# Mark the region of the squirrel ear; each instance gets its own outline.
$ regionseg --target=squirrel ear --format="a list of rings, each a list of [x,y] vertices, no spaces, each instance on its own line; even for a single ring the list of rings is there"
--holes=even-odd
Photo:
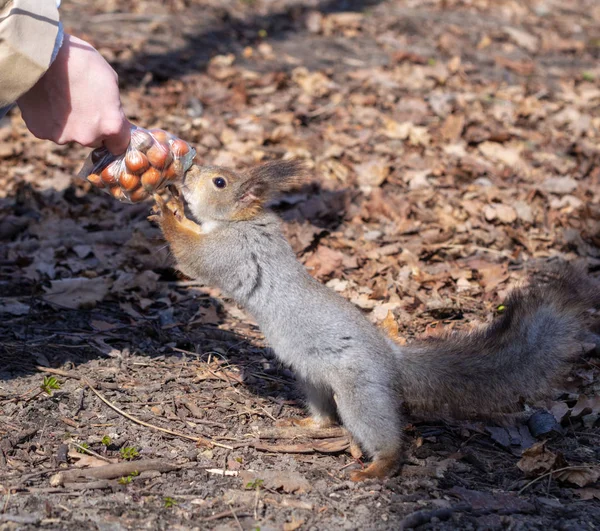
[[[247,172],[248,178],[248,182],[258,185],[259,193],[256,194],[258,198],[268,199],[285,190],[301,185],[306,174],[306,168],[304,162],[298,159],[281,161],[274,161],[266,163],[251,169]]]
[[[262,203],[269,198],[269,188],[267,184],[261,180],[251,177],[244,182],[239,191],[238,202],[247,205],[258,203]]]

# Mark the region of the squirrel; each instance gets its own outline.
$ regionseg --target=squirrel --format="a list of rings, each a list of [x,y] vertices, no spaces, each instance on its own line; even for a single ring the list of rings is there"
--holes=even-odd
[[[176,189],[169,203],[156,194],[154,212],[149,218],[158,223],[182,274],[217,287],[253,315],[278,359],[293,370],[303,388],[311,417],[295,422],[305,427],[328,427],[341,421],[352,437],[373,460],[365,469],[351,471],[350,478],[355,481],[392,475],[400,468],[403,452],[403,429],[406,410],[413,407],[476,416],[512,410],[520,400],[532,400],[548,393],[559,376],[564,373],[566,362],[581,354],[580,334],[585,334],[585,313],[600,302],[599,290],[596,282],[571,265],[545,283],[535,281],[510,293],[504,311],[495,321],[474,331],[449,333],[401,346],[368,320],[357,307],[313,278],[302,265],[282,233],[278,216],[265,205],[283,191],[299,186],[306,171],[299,160],[269,162],[238,174],[225,168],[193,165],[178,188],[195,221],[186,218],[184,202]]]

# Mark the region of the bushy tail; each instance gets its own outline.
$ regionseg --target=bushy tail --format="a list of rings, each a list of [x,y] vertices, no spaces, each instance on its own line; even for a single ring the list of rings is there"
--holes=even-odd
[[[521,399],[534,399],[550,392],[558,377],[562,375],[568,366],[566,362],[581,353],[581,335],[586,331],[585,316],[588,309],[600,306],[600,287],[580,268],[566,265],[545,272],[545,278],[532,280],[527,287],[514,290],[504,304],[506,308],[503,314],[489,325],[468,333],[453,333],[419,342],[402,348],[401,374],[406,401],[413,410],[446,410],[453,415],[485,414],[512,410]]]

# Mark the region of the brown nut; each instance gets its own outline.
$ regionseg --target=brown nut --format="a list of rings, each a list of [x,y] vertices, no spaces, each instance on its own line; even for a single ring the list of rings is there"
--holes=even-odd
[[[118,169],[117,165],[113,162],[106,166],[102,171],[100,175],[105,184],[109,185],[109,186],[117,184],[117,180],[116,175],[118,173]]]
[[[128,170],[134,173],[141,173],[145,171],[149,166],[149,162],[146,156],[141,151],[135,150],[129,150],[125,157],[125,164]]]
[[[148,160],[152,166],[156,168],[161,170],[170,164],[172,157],[168,147],[164,144],[160,143],[155,143],[147,152],[147,156]]]
[[[126,198],[125,194],[121,187],[117,185],[110,188],[110,192],[113,197],[118,200],[121,201],[125,200]]]
[[[172,181],[182,178],[184,174],[184,166],[181,160],[174,160],[165,171],[165,179]]]
[[[165,131],[161,129],[154,129],[150,130],[151,134],[158,143],[162,143],[165,144],[168,142],[169,138],[170,135]]]
[[[132,173],[128,172],[123,172],[120,176],[119,183],[122,188],[127,191],[131,191],[138,187],[140,183],[140,177]]]
[[[162,173],[154,167],[150,167],[141,177],[141,183],[144,189],[151,192],[157,189],[160,185],[163,179],[162,177]]]
[[[184,140],[178,139],[171,143],[171,151],[176,159],[184,156],[188,154],[190,150],[189,145]]]
[[[150,193],[142,187],[141,187],[136,190],[130,193],[129,197],[132,202],[138,202],[142,201],[150,196]]]
[[[140,151],[145,152],[154,144],[154,140],[151,135],[147,132],[139,129],[135,129],[131,134],[131,146],[135,148]]]
[[[105,185],[100,175],[99,175],[95,173],[92,173],[87,176],[87,180],[96,187],[101,188],[105,188]]]

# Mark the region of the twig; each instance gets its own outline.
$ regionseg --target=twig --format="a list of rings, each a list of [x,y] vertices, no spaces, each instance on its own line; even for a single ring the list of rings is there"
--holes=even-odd
[[[239,475],[238,471],[233,470],[213,469],[205,469],[206,472],[213,474],[224,476],[237,476]]]
[[[154,471],[167,472],[181,469],[180,465],[168,463],[161,460],[142,460],[138,461],[117,463],[94,468],[82,469],[73,469],[60,472],[50,479],[50,485],[56,487],[68,483],[73,483],[90,478],[100,480],[104,480],[113,479],[129,475],[136,472]]]
[[[208,522],[230,517],[235,516],[232,510],[227,510],[202,519],[203,522]],[[248,513],[242,513],[241,512],[240,517],[243,517],[252,516]]]
[[[568,470],[589,469],[594,467],[590,466],[568,466],[558,469],[552,470],[539,476],[528,483],[518,491],[519,495],[529,487],[544,478],[555,473]]]
[[[240,531],[244,531],[235,512],[231,503],[228,503],[231,513],[233,516],[235,520]]]
[[[212,445],[231,450],[234,449],[230,446],[221,444],[204,437],[196,437],[184,434],[148,423],[134,417],[125,412],[113,404],[96,390],[86,378],[82,378],[83,383],[87,385],[97,397],[112,409],[126,418],[137,424],[178,437],[194,441],[198,444],[202,444],[206,446]]]
[[[295,439],[299,438],[320,439],[334,438],[346,435],[346,433],[343,428],[339,427],[323,428],[309,428],[293,426],[288,427],[259,429],[250,436],[256,437],[257,435],[261,439]]]

